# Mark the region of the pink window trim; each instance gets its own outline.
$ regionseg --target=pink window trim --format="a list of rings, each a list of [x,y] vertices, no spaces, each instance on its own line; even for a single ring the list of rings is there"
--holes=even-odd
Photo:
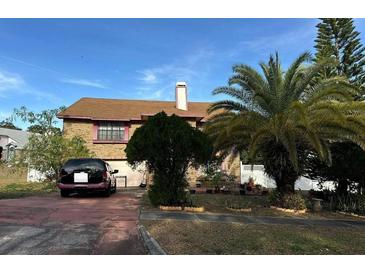
[[[93,124],[93,133],[92,131],[93,137],[93,143],[99,144],[103,144],[109,143],[113,144],[114,143],[119,143],[121,144],[128,143],[129,137],[129,123],[124,123],[124,128],[125,132],[124,136],[124,140],[113,141],[109,141],[99,140],[97,138],[98,129],[99,125],[99,121],[94,121]]]

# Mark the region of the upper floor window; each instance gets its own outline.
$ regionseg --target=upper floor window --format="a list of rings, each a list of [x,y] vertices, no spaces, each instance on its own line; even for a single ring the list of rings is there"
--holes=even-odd
[[[115,122],[103,121],[99,123],[99,124],[97,132],[97,140],[104,141],[120,141],[125,139],[125,128],[123,124],[119,122]]]

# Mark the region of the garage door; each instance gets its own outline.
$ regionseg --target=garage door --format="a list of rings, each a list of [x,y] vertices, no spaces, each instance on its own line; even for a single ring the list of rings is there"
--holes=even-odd
[[[123,160],[122,161],[108,160],[107,162],[109,163],[113,170],[114,169],[118,169],[119,172],[114,175],[117,177],[117,187],[125,187],[125,177],[127,181],[127,187],[139,186],[141,182],[145,180],[145,165],[140,165],[137,169],[133,170],[128,164],[127,161]]]

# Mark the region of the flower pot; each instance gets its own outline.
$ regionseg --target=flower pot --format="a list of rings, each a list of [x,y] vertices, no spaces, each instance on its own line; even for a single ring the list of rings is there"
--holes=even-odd
[[[324,200],[320,199],[314,198],[312,200],[312,205],[313,211],[318,212],[322,210],[322,201]]]

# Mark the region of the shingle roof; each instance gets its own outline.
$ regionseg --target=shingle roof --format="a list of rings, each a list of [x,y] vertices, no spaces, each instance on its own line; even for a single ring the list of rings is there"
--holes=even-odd
[[[18,149],[22,149],[28,141],[28,139],[32,133],[25,131],[12,129],[4,128],[0,127],[0,135],[7,136],[16,141],[16,144]]]
[[[184,117],[190,117],[195,118],[198,120],[204,120],[208,117],[207,110],[211,103],[209,102],[188,102],[188,111],[181,110],[176,108],[175,101],[161,101],[139,100],[106,99],[97,98],[82,98],[56,116],[61,119],[68,118],[88,119],[95,120],[119,120],[123,121],[136,120],[142,120],[144,116],[150,116],[162,111],[165,111],[168,115],[175,114]]]

